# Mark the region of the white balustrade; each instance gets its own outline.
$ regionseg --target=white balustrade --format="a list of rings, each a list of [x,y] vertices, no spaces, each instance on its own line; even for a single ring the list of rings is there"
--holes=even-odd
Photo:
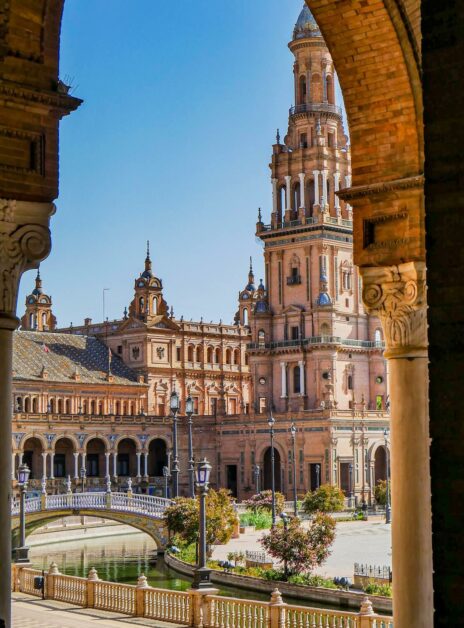
[[[192,610],[191,603],[191,597],[189,593],[185,592],[151,589],[144,589],[144,617],[179,624],[191,625],[191,614]]]
[[[359,618],[351,613],[347,613],[334,611],[328,611],[325,609],[317,609],[290,605],[286,608],[285,619],[285,628],[304,628],[308,627],[315,628],[356,628],[360,627]]]
[[[205,626],[208,628],[267,628],[270,620],[270,608],[268,603],[251,600],[242,600],[211,595],[206,597],[207,610],[206,611]]]
[[[94,595],[94,608],[119,612],[123,614],[131,615],[135,614],[135,586],[131,585],[122,584],[103,581],[96,581]]]

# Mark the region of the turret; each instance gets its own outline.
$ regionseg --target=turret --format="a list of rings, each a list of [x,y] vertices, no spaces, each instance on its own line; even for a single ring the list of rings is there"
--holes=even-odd
[[[42,282],[39,269],[35,281],[35,289],[26,298],[26,310],[21,320],[21,326],[23,330],[38,331],[53,331],[56,327],[56,319],[52,311],[52,301],[51,296],[46,295],[43,291]]]
[[[130,316],[137,318],[149,324],[156,316],[167,315],[168,311],[167,304],[163,298],[162,289],[162,281],[153,275],[150,254],[149,242],[147,240],[147,251],[144,270],[139,277],[135,279],[134,292],[134,298],[129,308],[129,312]]]

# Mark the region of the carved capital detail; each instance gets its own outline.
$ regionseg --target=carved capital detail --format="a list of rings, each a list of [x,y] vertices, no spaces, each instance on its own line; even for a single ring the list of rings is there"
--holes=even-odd
[[[385,337],[386,347],[385,356],[389,358],[402,357],[423,357],[427,355],[427,314],[426,291],[426,271],[424,262],[407,262],[396,266],[382,267],[364,267],[360,268],[363,281],[363,302],[369,313],[378,316],[381,321]]]
[[[54,212],[54,204],[36,204],[0,199],[0,313],[11,317],[15,317],[19,283],[22,273],[34,267],[49,254],[51,247],[51,239],[48,224],[50,215]],[[38,222],[29,222],[32,218]],[[24,220],[28,221],[24,225]]]

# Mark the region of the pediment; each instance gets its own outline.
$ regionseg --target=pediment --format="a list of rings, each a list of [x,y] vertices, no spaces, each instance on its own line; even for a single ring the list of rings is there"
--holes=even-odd
[[[129,318],[124,321],[123,321],[118,330],[119,331],[126,331],[132,329],[146,329],[146,325],[145,322],[138,319],[134,317],[129,317]]]
[[[160,329],[166,329],[178,331],[180,330],[180,327],[171,319],[165,315],[160,315],[153,317],[150,321],[147,326],[151,329],[155,328]]]
[[[296,314],[294,313],[302,314],[300,313],[304,311],[304,308],[300,306],[292,305],[290,305],[283,309],[283,313],[286,314]]]

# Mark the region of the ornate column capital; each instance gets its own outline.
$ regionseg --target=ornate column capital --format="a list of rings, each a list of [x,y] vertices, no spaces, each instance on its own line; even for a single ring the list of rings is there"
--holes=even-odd
[[[51,248],[51,238],[49,228],[49,220],[55,209],[54,203],[36,203],[19,201],[8,199],[0,199],[0,315],[4,327],[8,319],[13,327],[17,327],[16,310],[18,289],[21,275],[27,270],[37,267],[38,263],[48,256]]]
[[[385,337],[386,345],[385,357],[390,358],[427,357],[427,337],[426,271],[425,263],[420,261],[403,263],[396,266],[380,267],[361,267],[360,271],[363,281],[363,302],[369,313],[378,316],[381,321]]]

